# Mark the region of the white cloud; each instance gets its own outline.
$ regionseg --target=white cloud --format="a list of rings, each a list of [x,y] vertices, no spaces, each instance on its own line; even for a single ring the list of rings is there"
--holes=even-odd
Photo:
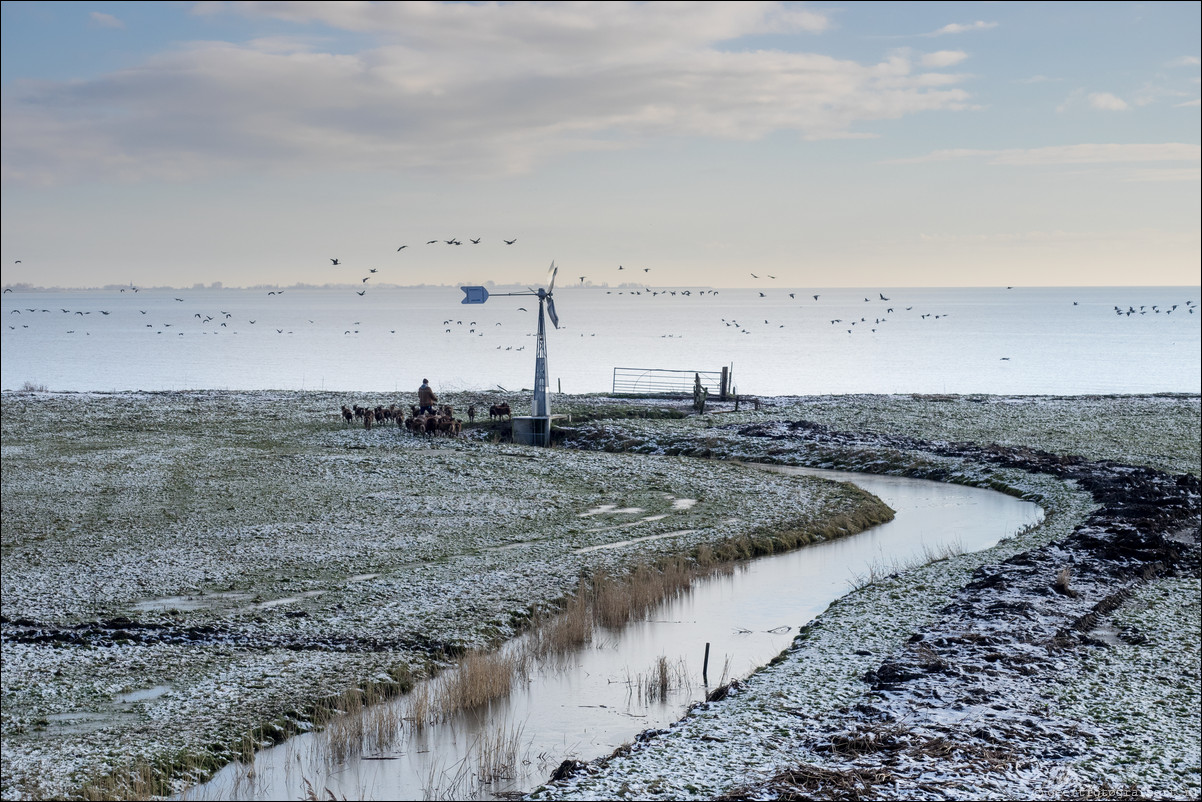
[[[855,126],[932,110],[965,108],[968,98],[955,76],[921,71],[906,53],[868,64],[816,54],[777,51],[729,52],[716,43],[767,30],[818,31],[825,18],[765,3],[701,3],[682,15],[677,4],[569,4],[273,3],[236,6],[243,13],[319,22],[350,30],[387,30],[383,44],[351,55],[319,51],[317,38],[276,37],[244,44],[201,42],[154,57],[143,65],[89,81],[13,83],[3,95],[3,179],[54,184],[94,175],[181,178],[230,170],[399,169],[419,167],[487,174],[518,173],[563,153],[633,147],[660,136],[755,140],[783,130],[811,139],[865,135]]]
[[[923,66],[934,68],[942,68],[952,66],[965,60],[968,56],[964,51],[954,51],[944,50],[925,54],[921,58],[921,62]]]
[[[1195,56],[1183,56],[1169,62],[1168,66],[1173,67],[1198,66],[1202,64],[1202,60]]]
[[[97,27],[124,29],[125,25],[121,20],[114,16],[106,13],[93,11],[89,16],[89,22],[92,26]]]
[[[985,30],[997,27],[999,23],[995,22],[976,21],[968,24],[953,23],[946,25],[939,29],[924,35],[929,36],[937,36],[962,33],[972,31]]]
[[[1177,104],[1173,107],[1199,107],[1202,103],[1199,99],[1195,98],[1195,99]]]
[[[1111,93],[1103,92],[1091,93],[1088,97],[1089,102],[1092,107],[1096,109],[1110,111],[1118,111],[1127,110],[1129,106],[1126,101]]]

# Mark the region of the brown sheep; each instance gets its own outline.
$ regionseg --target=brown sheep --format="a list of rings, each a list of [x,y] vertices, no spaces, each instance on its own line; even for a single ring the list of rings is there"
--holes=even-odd
[[[375,416],[374,411],[370,409],[365,409],[363,417],[365,430],[370,430],[374,421]]]
[[[490,419],[506,417],[513,417],[508,402],[503,403],[498,405],[492,405],[490,408]]]
[[[347,424],[349,426],[352,422],[354,417],[354,413],[346,405],[342,405],[341,412],[342,416]]]

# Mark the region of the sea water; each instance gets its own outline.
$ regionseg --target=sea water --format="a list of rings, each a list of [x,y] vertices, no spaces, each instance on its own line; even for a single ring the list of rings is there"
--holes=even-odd
[[[564,286],[554,292],[560,328],[547,324],[550,389],[567,393],[611,392],[615,367],[713,372],[729,366],[738,393],[754,395],[877,393],[1106,394],[1173,392],[1198,393],[1202,387],[1199,287],[795,289],[609,288]],[[17,287],[3,294],[0,387],[13,390],[28,384],[60,391],[311,389],[411,393],[424,377],[439,391],[532,388],[538,311],[537,297],[492,295],[484,304],[464,305],[458,286],[374,287],[361,295],[352,287],[263,289],[166,289],[34,290]]]

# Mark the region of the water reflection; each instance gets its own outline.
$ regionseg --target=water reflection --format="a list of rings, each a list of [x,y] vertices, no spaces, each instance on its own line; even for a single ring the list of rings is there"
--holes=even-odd
[[[749,673],[788,647],[797,631],[867,574],[918,561],[947,548],[965,551],[981,550],[1043,518],[1038,506],[991,491],[920,480],[807,469],[760,466],[766,469],[852,482],[879,497],[897,512],[895,520],[855,536],[749,562],[732,572],[696,583],[690,592],[659,606],[647,619],[613,632],[598,629],[591,644],[577,652],[531,666],[509,696],[478,710],[458,713],[441,723],[416,729],[406,718],[410,698],[364,712],[358,731],[396,731],[398,736],[381,745],[365,737],[362,756],[345,758],[343,747],[330,741],[335,729],[299,736],[279,747],[259,753],[252,766],[228,766],[211,782],[186,794],[193,799],[296,799],[314,793],[352,799],[485,798],[538,786],[566,758],[587,760],[610,753],[644,729],[668,725],[705,694],[702,672],[706,644],[710,645],[708,675],[712,685]],[[520,639],[507,647],[516,655],[525,645]]]

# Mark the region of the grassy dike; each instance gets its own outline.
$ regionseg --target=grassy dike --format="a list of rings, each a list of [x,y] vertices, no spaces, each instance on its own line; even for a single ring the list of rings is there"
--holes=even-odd
[[[161,794],[293,732],[338,721],[336,713],[406,690],[416,680],[498,644],[586,598],[599,626],[612,626],[703,573],[735,560],[849,534],[891,517],[891,510],[852,486],[798,477],[775,476],[717,460],[527,448],[504,443],[485,425],[463,440],[416,438],[394,427],[346,427],[337,412],[343,403],[386,404],[399,400],[324,393],[4,393],[2,403],[0,557],[3,561],[2,794],[5,799],[76,796],[139,798]],[[574,416],[662,423],[681,414],[656,406],[578,399]],[[475,398],[444,398],[463,408]],[[633,540],[624,548],[591,547]]]

